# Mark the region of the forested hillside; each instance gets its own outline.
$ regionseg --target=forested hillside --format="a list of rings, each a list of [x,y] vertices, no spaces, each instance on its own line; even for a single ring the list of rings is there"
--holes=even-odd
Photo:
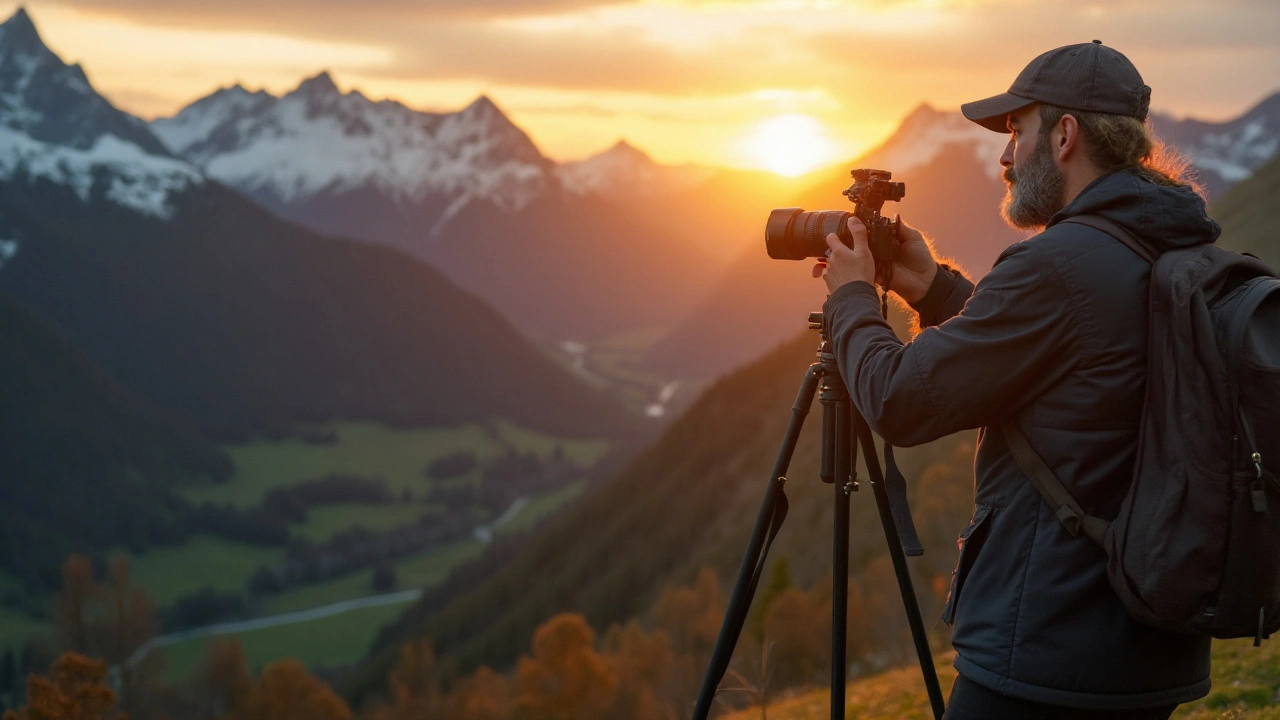
[[[58,566],[71,550],[101,552],[112,545],[136,547],[183,538],[190,531],[173,489],[185,480],[224,479],[232,471],[229,457],[178,419],[129,391],[45,318],[0,293],[0,510],[0,571],[15,574],[34,586],[56,587]]]
[[[1220,222],[1223,228],[1221,244],[1234,250],[1253,253],[1276,268],[1280,268],[1280,181],[1280,155],[1257,170],[1253,176],[1233,186],[1211,209],[1211,215]]]

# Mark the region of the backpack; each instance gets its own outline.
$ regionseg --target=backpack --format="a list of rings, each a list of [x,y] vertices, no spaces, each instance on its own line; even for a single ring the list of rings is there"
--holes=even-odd
[[[1280,628],[1280,412],[1280,277],[1261,260],[1207,244],[1158,252],[1105,218],[1085,215],[1064,219],[1109,233],[1151,263],[1147,383],[1132,482],[1117,517],[1110,521],[1086,515],[1030,444],[1014,418],[1003,423],[1000,428],[1018,464],[1072,535],[1084,534],[1106,550],[1109,581],[1133,617],[1145,623],[1170,630],[1208,634],[1218,638],[1253,637],[1256,645]]]

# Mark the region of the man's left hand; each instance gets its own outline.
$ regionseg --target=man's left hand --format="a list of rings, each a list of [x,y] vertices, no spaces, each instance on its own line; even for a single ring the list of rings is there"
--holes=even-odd
[[[874,285],[875,277],[875,262],[868,245],[866,228],[858,218],[852,216],[848,221],[848,227],[853,240],[852,247],[846,246],[835,233],[827,234],[826,239],[829,251],[826,261],[821,260],[813,267],[813,278],[822,277],[827,285],[829,292],[834,292],[837,288],[850,282],[861,281]]]

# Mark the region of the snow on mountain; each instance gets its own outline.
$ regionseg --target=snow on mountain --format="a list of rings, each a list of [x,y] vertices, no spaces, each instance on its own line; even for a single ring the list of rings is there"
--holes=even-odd
[[[264,92],[252,93],[236,88],[226,89],[184,108],[175,118],[156,120],[151,126],[168,147],[204,169],[211,176],[243,191],[284,205],[324,193],[334,195],[372,187],[400,204],[416,204],[433,195],[457,199],[483,197],[506,211],[518,211],[545,188],[553,163],[542,156],[526,134],[509,121],[489,98],[482,96],[460,112],[438,114],[414,111],[395,101],[373,102],[358,91],[341,92],[326,71],[301,83],[296,90],[278,98]]]
[[[859,162],[900,175],[929,164],[951,147],[960,146],[966,149],[994,181],[999,179],[1001,169],[998,160],[1008,141],[1008,136],[1002,133],[995,133],[967,120],[958,112],[937,110],[927,104],[921,104],[906,117],[893,135],[880,146],[866,154]]]
[[[107,200],[160,218],[171,213],[170,194],[204,182],[199,170],[171,156],[142,121],[117,109],[93,89],[80,66],[66,64],[44,44],[26,10],[20,9],[0,27],[0,180],[33,182],[44,179],[71,188],[81,200],[88,201],[100,192]]]
[[[555,171],[565,189],[581,195],[596,193],[612,196],[632,194],[663,195],[685,190],[709,179],[714,175],[714,170],[690,164],[678,166],[661,165],[653,161],[647,154],[623,140],[619,140],[614,146],[585,160],[565,162],[559,165]]]
[[[1227,187],[1249,177],[1280,150],[1280,93],[1275,93],[1239,117],[1225,122],[1212,123],[1191,119],[1177,120],[1167,115],[1153,112],[1152,123],[1156,134],[1189,156],[1200,173],[1200,178],[1207,186],[1212,196],[1218,194]]]

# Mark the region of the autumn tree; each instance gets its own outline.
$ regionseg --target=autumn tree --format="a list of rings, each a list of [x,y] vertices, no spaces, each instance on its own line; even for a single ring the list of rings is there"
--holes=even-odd
[[[458,681],[445,699],[441,717],[451,720],[509,720],[514,716],[516,701],[510,683],[506,677],[483,665],[475,673]]]
[[[672,653],[669,639],[663,631],[647,632],[634,620],[625,626],[615,625],[606,634],[604,645],[605,657],[614,669],[618,682],[613,707],[606,717],[622,720],[673,720],[677,717],[671,694]]]
[[[535,630],[533,641],[533,657],[520,657],[517,672],[518,693],[517,716],[523,720],[586,720],[603,716],[613,702],[617,679],[611,667],[594,649],[595,633],[581,615],[565,613],[553,617]]]
[[[655,608],[655,619],[657,627],[669,636],[673,653],[673,674],[675,678],[671,691],[677,707],[689,706],[696,698],[724,616],[725,608],[718,577],[713,569],[704,566],[692,587],[666,587]]]
[[[443,704],[436,658],[430,640],[425,638],[414,642],[405,643],[401,646],[398,662],[389,679],[392,697],[390,702],[375,707],[370,714],[371,720],[420,720],[424,718],[438,717]]]
[[[53,602],[52,620],[62,645],[72,651],[83,654],[88,652],[90,612],[98,591],[91,560],[84,555],[72,554],[64,562],[62,569],[62,588],[54,595]]]
[[[67,652],[55,661],[47,678],[35,675],[29,676],[27,682],[27,705],[19,710],[6,712],[2,720],[123,720],[123,715],[113,711],[115,696],[107,681],[107,667],[104,661],[90,659],[77,653]]]
[[[143,646],[160,634],[161,627],[158,607],[153,597],[144,589],[132,583],[130,564],[126,556],[120,555],[112,562],[106,580],[97,591],[98,606],[87,627],[91,650],[119,672],[120,701],[125,713],[132,718],[145,717],[150,693],[159,684],[163,670],[163,655],[155,651],[139,653]]]
[[[771,646],[772,686],[778,688],[818,681],[829,664],[831,645],[831,604],[829,595],[823,595],[821,585],[817,592],[805,592],[795,588],[784,589],[772,602],[763,622],[763,637]]]
[[[229,714],[242,711],[252,685],[252,679],[240,640],[235,636],[213,638],[207,643],[191,684],[191,695],[197,717],[203,720],[219,720]]]
[[[253,684],[241,709],[230,714],[227,720],[352,720],[352,713],[343,700],[337,696],[329,686],[310,674],[302,664],[295,660],[285,660],[268,665]]]
[[[792,587],[793,582],[788,561],[785,557],[780,557],[773,563],[766,583],[756,594],[751,606],[747,629],[757,640],[762,640],[764,635],[764,624],[765,616],[774,600],[786,590]]]

